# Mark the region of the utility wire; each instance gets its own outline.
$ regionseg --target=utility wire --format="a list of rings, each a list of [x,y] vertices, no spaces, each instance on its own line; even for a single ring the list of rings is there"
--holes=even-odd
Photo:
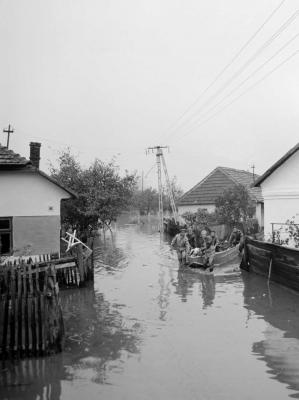
[[[281,7],[282,7],[286,0],[282,0],[278,5],[269,15],[259,27],[253,34],[238,51],[233,57],[216,76],[214,79],[203,91],[186,109],[170,126],[165,133],[172,130],[175,126],[198,102],[220,78],[239,57],[243,52],[261,31],[264,27],[272,18]]]
[[[235,79],[241,75],[248,66],[252,64],[252,63],[266,48],[270,46],[277,37],[279,37],[298,16],[299,14],[299,10],[298,10],[290,16],[270,38],[266,40],[266,42],[261,46],[258,49],[224,84],[211,96],[201,105],[199,109],[192,113],[199,113],[208,105],[222,93]],[[180,128],[188,124],[188,121],[184,121]]]
[[[200,119],[206,115],[204,114],[209,114],[209,113],[220,105],[225,100],[233,94],[258,72],[278,55],[297,38],[299,37],[299,33],[295,35],[281,47],[269,58],[257,68],[248,76],[241,82],[236,86],[219,101],[207,110],[203,115],[199,115],[199,120],[196,121],[196,119],[192,122],[197,126],[199,122],[200,124]]]
[[[299,50],[297,50],[293,53],[274,68],[266,74],[259,80],[244,91],[230,102],[224,106],[216,112],[196,126],[198,128],[205,124],[223,111],[228,107],[234,103],[240,98],[244,96],[246,94],[251,90],[257,86],[275,72],[294,57],[299,54]],[[184,137],[191,133],[194,129],[196,127],[193,127],[193,128],[179,138],[177,139],[179,140]]]
[[[147,177],[154,168],[156,164],[153,164],[153,165],[147,172],[144,176],[144,178],[148,178]]]

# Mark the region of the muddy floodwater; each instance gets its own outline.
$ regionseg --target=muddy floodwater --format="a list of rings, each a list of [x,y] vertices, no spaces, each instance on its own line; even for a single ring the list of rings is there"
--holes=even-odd
[[[188,273],[179,271],[175,253],[171,251],[167,237],[161,241],[155,224],[151,222],[140,225],[127,224],[123,221],[118,223],[112,237],[108,233],[105,241],[101,238],[95,251],[96,261],[94,283],[87,288],[60,292],[65,321],[66,337],[64,353],[52,357],[1,364],[0,399],[96,400],[183,400],[282,399],[299,398],[299,295],[272,283],[268,285],[266,279],[243,272],[236,272],[213,276],[196,273]]]

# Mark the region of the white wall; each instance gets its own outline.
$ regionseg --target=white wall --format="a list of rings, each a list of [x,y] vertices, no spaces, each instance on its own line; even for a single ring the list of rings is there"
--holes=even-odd
[[[13,216],[47,216],[60,215],[60,205],[61,199],[70,197],[70,195],[59,187],[37,173],[27,173],[15,171],[0,171],[0,216],[8,217]]]
[[[264,204],[262,203],[257,203],[256,206],[255,214],[255,218],[256,218],[260,227],[263,227],[264,225]]]
[[[265,234],[271,233],[271,223],[274,222],[283,223],[295,216],[298,223],[299,221],[299,152],[297,152],[283,164],[264,181],[261,185],[264,201],[264,216]]]
[[[179,215],[182,215],[187,212],[192,212],[192,213],[196,212],[199,208],[204,209],[205,209],[210,213],[215,211],[215,205],[211,204],[207,204],[209,205],[190,205],[178,206],[178,211]]]

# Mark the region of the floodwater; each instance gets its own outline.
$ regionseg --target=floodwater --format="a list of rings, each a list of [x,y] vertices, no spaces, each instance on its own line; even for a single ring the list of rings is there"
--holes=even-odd
[[[178,268],[175,252],[171,252],[168,239],[161,241],[155,225],[148,223],[141,225],[131,225],[119,224],[112,237],[108,233],[105,241],[101,241],[95,252],[96,264],[94,284],[87,288],[60,292],[61,296],[66,328],[66,340],[65,351],[61,354],[47,358],[2,364],[0,384],[0,399],[28,399],[71,400],[81,399],[128,400],[201,400],[278,399],[299,398],[299,295],[272,283],[268,285],[266,279],[244,272],[237,272],[215,276],[182,272]]]

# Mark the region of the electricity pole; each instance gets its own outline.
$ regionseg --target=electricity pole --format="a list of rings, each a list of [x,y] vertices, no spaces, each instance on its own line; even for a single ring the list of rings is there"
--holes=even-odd
[[[163,153],[163,149],[169,148],[167,146],[155,146],[147,148],[147,154],[152,151],[152,153],[156,152],[156,160],[157,168],[158,182],[159,204],[159,230],[162,234],[164,226],[163,205],[163,191],[162,178],[161,163],[162,163],[166,180],[166,184],[172,210],[175,221],[177,221],[177,212],[172,190],[167,169],[166,164]]]

